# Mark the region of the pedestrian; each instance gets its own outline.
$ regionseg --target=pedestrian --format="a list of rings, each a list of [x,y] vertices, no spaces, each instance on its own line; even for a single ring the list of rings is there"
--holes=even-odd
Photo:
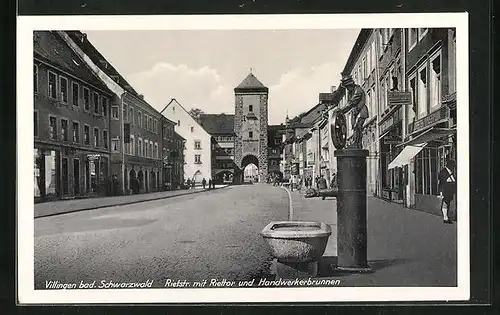
[[[330,187],[333,189],[337,188],[337,175],[335,173],[332,175],[332,179],[331,182]]]
[[[206,185],[207,182],[205,178],[203,178],[202,183],[203,189],[205,189]]]
[[[323,175],[321,175],[318,180],[318,191],[324,190],[328,188],[328,185],[326,180]],[[322,200],[325,200],[325,196],[324,197],[323,195]]]
[[[213,179],[209,178],[208,185],[208,189],[211,189],[212,187],[212,180]]]
[[[216,188],[215,185],[216,181],[214,179],[212,182],[212,188],[215,189]]]
[[[191,181],[188,177],[187,181],[187,185],[188,189],[191,189]]]
[[[452,224],[452,220],[449,219],[448,215],[450,211],[452,201],[456,192],[456,177],[454,173],[455,171],[456,165],[455,161],[450,159],[447,162],[445,167],[440,171],[439,176],[439,181],[438,186],[440,195],[438,196],[441,200],[441,208],[443,215],[443,222],[447,224]]]
[[[315,178],[315,185],[319,192],[319,178],[321,178],[317,175]]]

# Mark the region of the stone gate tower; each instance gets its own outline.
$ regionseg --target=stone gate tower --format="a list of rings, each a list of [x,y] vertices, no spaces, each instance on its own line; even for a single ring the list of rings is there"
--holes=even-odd
[[[268,88],[261,83],[251,72],[234,90],[235,94],[235,114],[234,118],[235,146],[234,161],[236,165],[235,172],[235,181],[240,183],[244,181],[243,174],[244,168],[249,164],[253,163],[259,168],[259,182],[265,182],[268,172],[268,137],[267,133],[268,123]]]

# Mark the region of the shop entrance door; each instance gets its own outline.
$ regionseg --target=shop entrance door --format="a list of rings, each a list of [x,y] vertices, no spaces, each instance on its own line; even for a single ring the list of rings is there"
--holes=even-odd
[[[80,193],[80,164],[78,159],[74,159],[73,162],[73,173],[74,181],[73,183],[74,195],[79,195]]]

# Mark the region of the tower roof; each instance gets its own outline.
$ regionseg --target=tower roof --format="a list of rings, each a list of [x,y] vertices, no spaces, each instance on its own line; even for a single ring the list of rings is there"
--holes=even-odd
[[[239,91],[244,92],[253,91],[268,92],[268,88],[261,83],[253,74],[254,73],[251,73],[234,89],[236,93],[237,92]]]

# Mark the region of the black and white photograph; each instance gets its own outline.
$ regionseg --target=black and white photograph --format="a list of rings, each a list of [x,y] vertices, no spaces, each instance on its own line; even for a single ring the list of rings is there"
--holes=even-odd
[[[466,13],[433,13],[425,14],[362,14],[215,16],[63,16],[51,19],[33,16],[19,17],[17,74],[18,120],[18,259],[19,302],[25,303],[147,303],[409,301],[457,301],[469,299],[470,267],[469,240],[468,29]]]

